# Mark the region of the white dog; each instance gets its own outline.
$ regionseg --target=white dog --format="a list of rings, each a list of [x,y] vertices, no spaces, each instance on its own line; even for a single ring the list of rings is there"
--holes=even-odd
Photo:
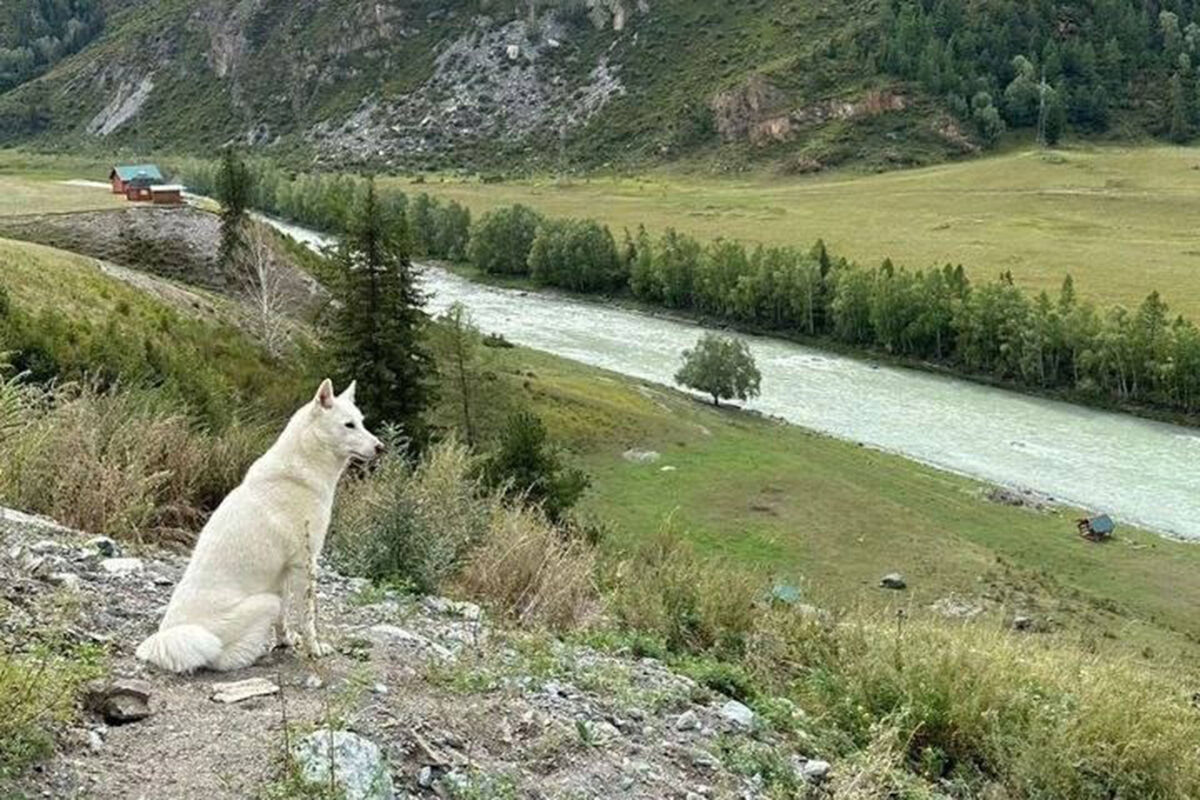
[[[338,397],[328,379],[322,382],[312,402],[297,410],[274,445],[250,467],[243,481],[221,503],[202,530],[188,566],[171,599],[159,630],[139,645],[136,657],[170,671],[184,673],[203,667],[228,671],[252,664],[273,644],[272,631],[290,645],[302,644],[314,657],[329,654],[330,648],[318,640],[316,626],[315,578],[317,557],[323,547],[338,479],[351,459],[369,460],[384,450],[380,441],[363,427],[363,415],[354,404],[354,382]],[[288,606],[293,602],[301,607],[302,630],[298,641],[288,626]]]

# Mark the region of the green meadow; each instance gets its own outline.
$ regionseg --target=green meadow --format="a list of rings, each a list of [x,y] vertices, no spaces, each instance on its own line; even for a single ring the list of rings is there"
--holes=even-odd
[[[598,218],[617,232],[643,224],[652,232],[672,227],[702,238],[728,237],[771,244],[805,244],[822,237],[834,252],[868,264],[890,258],[898,264],[919,268],[947,263],[963,264],[974,278],[986,279],[1010,269],[1018,283],[1033,290],[1057,290],[1065,274],[1072,273],[1080,294],[1101,302],[1134,305],[1157,288],[1177,312],[1200,318],[1200,244],[1195,233],[1195,220],[1200,217],[1200,149],[1157,145],[1138,148],[1101,147],[1040,151],[1028,150],[931,167],[873,175],[836,174],[788,178],[765,176],[717,178],[662,172],[642,176],[523,180],[495,183],[429,178],[421,185],[409,186],[406,179],[390,179],[409,188],[466,204],[476,215],[501,204],[526,203],[550,215]]]

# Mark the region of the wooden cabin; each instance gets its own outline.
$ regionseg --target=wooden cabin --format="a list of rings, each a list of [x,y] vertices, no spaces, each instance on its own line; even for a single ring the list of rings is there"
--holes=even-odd
[[[125,194],[128,199],[150,199],[149,190],[152,185],[164,183],[164,177],[156,164],[139,164],[137,165],[124,165],[114,166],[110,172],[110,182],[113,194]],[[133,193],[138,196],[131,196],[130,189],[146,189],[144,198],[140,193]]]
[[[156,205],[183,205],[183,199],[182,194],[183,190],[183,186],[174,184],[159,184],[150,187],[150,198],[152,203]]]

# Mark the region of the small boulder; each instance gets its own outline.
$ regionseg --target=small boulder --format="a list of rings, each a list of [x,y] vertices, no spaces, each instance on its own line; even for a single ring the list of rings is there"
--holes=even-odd
[[[1033,629],[1034,625],[1034,621],[1032,617],[1024,615],[1018,615],[1013,618],[1012,625],[1013,629],[1019,631],[1027,631]]]
[[[140,558],[128,557],[117,557],[115,558],[105,558],[101,563],[101,567],[106,573],[120,577],[127,577],[132,575],[141,574],[145,568],[144,562]]]
[[[111,538],[104,536],[99,536],[89,539],[86,544],[89,548],[103,558],[114,558],[120,556],[120,551],[117,545]]]
[[[352,732],[320,729],[305,737],[293,746],[292,754],[303,780],[314,786],[328,787],[331,781],[340,789],[345,800],[395,800],[395,791],[390,772],[379,747],[373,742]]]
[[[56,572],[48,575],[47,580],[55,586],[59,586],[72,592],[78,592],[81,587],[81,580],[79,576],[73,573],[65,572]]]
[[[894,572],[882,577],[879,585],[883,588],[894,590],[904,590],[907,586],[906,582],[900,573]]]
[[[753,726],[755,719],[755,715],[753,711],[742,703],[736,700],[730,700],[723,705],[719,711],[720,716],[740,728],[748,729]]]
[[[828,776],[831,770],[831,764],[827,761],[819,759],[811,759],[806,762],[803,767],[801,773],[805,780],[811,783],[816,784],[822,783]]]
[[[138,721],[150,716],[149,700],[151,693],[150,685],[147,681],[132,679],[118,679],[111,682],[100,680],[91,682],[86,688],[85,699],[87,707],[101,716],[109,724],[120,725]]]
[[[693,730],[699,727],[699,720],[695,710],[688,710],[681,714],[676,720],[674,726],[677,731],[688,731]]]

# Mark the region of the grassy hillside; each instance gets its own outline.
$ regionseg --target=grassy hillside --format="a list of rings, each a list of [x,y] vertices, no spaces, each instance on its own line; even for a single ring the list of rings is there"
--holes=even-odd
[[[1136,305],[1154,288],[1161,292],[1173,310],[1200,319],[1200,253],[1188,232],[1200,209],[1196,167],[1200,167],[1200,151],[1182,147],[1104,148],[1044,152],[1024,150],[970,162],[874,176],[785,179],[716,180],[658,172],[642,178],[491,183],[428,180],[420,190],[467,204],[476,214],[495,206],[521,202],[556,216],[595,217],[619,230],[643,225],[655,232],[670,226],[705,239],[723,236],[753,242],[807,246],[820,236],[834,252],[871,265],[887,258],[913,269],[948,263],[963,264],[973,278],[985,279],[1009,269],[1020,286],[1057,291],[1065,274],[1072,273],[1081,295],[1103,302]]]
[[[1029,614],[1070,637],[1168,657],[1196,652],[1200,642],[1200,585],[1194,579],[1200,548],[1126,528],[1112,544],[1097,546],[1077,537],[1073,520],[1082,514],[1072,509],[1040,511],[997,504],[986,499],[984,485],[890,455],[733,410],[715,410],[673,390],[642,383],[520,347],[496,354],[496,369],[521,393],[593,476],[594,485],[583,506],[614,524],[614,546],[629,548],[667,523],[683,532],[709,556],[804,586],[816,603],[838,608],[903,606],[918,614],[934,602],[953,596],[988,608],[985,618],[1001,622],[1015,614]],[[904,596],[878,590],[878,578],[894,569],[904,573],[912,590]],[[660,459],[645,464],[622,457],[627,450],[656,451]]]

